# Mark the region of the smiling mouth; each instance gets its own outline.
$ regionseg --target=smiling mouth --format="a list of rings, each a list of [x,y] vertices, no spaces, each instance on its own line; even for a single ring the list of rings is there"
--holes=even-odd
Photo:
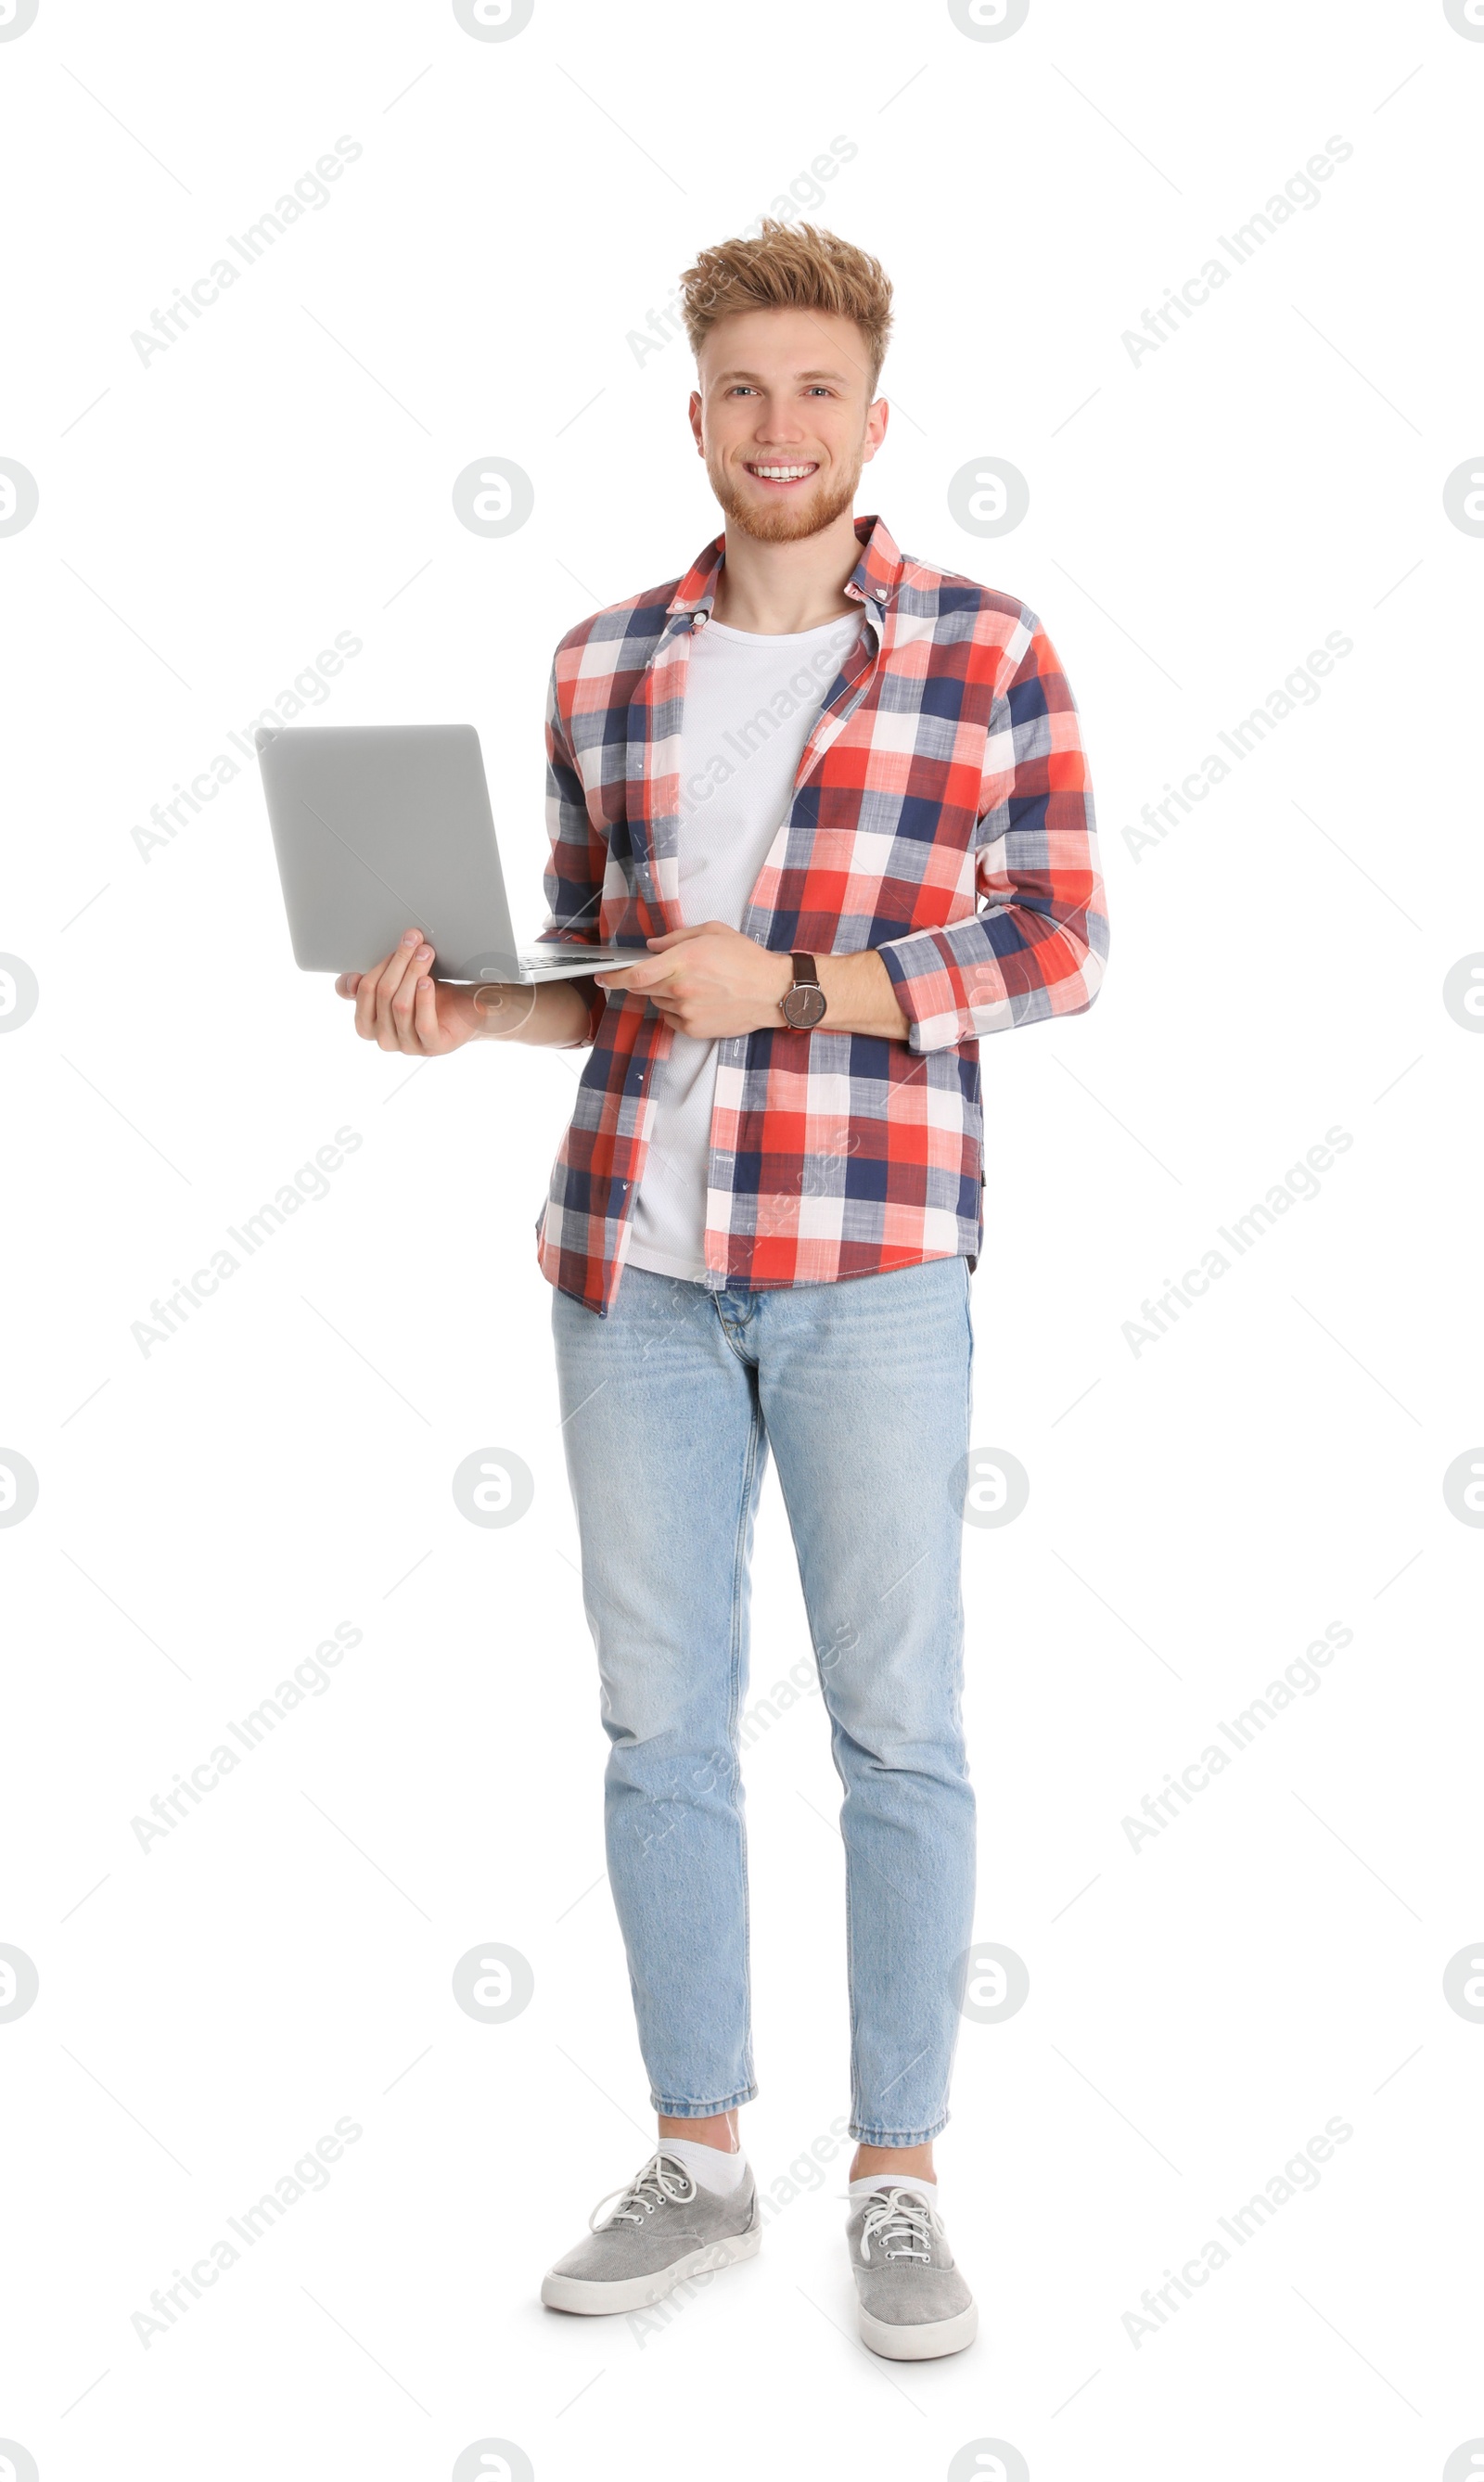
[[[753,478],[771,488],[787,489],[810,479],[818,470],[817,461],[801,462],[746,462],[745,468]]]

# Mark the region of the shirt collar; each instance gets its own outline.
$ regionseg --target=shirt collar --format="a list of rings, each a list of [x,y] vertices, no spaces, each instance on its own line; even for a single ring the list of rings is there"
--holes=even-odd
[[[843,590],[847,596],[865,605],[868,616],[878,622],[903,578],[905,563],[883,520],[878,515],[861,515],[854,519],[855,532],[862,547],[861,555]],[[725,533],[712,541],[701,553],[681,581],[667,608],[667,623],[701,626],[711,617],[719,575],[725,558]]]

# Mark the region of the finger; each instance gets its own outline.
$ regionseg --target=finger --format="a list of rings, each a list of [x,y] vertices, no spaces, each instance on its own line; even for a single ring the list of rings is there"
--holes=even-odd
[[[380,960],[373,967],[357,976],[356,1006],[356,1028],[358,1035],[365,1039],[373,1039],[376,1031],[376,997],[380,977],[391,963],[390,957]]]
[[[413,1010],[413,1031],[418,1048],[425,1052],[434,1052],[442,1049],[442,1033],[439,1025],[436,986],[430,974],[419,974],[416,982]]]
[[[674,969],[665,960],[657,958],[650,962],[596,973],[593,978],[599,988],[620,990],[648,990],[669,980]]]
[[[685,925],[666,934],[652,936],[646,942],[651,950],[663,951],[680,942],[695,938],[699,936],[728,927],[718,922],[708,922],[703,924]]]
[[[409,931],[378,974],[373,1005],[375,1039],[382,1049],[400,1049],[392,1015],[393,1004],[404,981],[415,970],[412,962],[418,951],[419,933]]]
[[[366,1043],[380,1043],[380,1035],[377,1031],[377,1001],[384,973],[395,973],[401,948],[392,948],[392,953],[377,960],[355,983],[355,1033],[365,1036]],[[409,936],[416,944],[420,935],[415,931]]]
[[[336,994],[348,998],[355,998],[361,977],[358,973],[349,972],[340,975],[336,980],[334,987]]]
[[[425,944],[412,951],[389,1003],[388,1015],[396,1048],[404,1052],[417,1053],[422,1049],[413,1024],[418,982],[425,975],[433,958],[432,946]]]

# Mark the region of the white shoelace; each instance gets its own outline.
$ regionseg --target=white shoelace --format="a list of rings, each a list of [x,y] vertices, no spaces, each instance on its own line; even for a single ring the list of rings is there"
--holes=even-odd
[[[889,2185],[867,2201],[860,2246],[861,2258],[869,2263],[871,2239],[880,2238],[883,2256],[888,2258],[915,2258],[931,2265],[933,2236],[945,2234],[945,2226],[933,2205],[917,2191]]]
[[[687,2204],[697,2194],[697,2184],[684,2165],[659,2149],[634,2179],[601,2200],[590,2218],[590,2231],[598,2231],[600,2217],[609,2223],[623,2219],[641,2223],[644,2216],[663,2205]],[[613,2198],[619,2202],[610,2214],[604,2215]]]

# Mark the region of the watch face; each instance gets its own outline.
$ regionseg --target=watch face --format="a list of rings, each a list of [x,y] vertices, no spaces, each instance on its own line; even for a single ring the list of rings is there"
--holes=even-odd
[[[826,999],[822,989],[815,985],[796,985],[785,993],[782,1002],[782,1013],[788,1024],[797,1029],[808,1029],[818,1024],[826,1013]]]

